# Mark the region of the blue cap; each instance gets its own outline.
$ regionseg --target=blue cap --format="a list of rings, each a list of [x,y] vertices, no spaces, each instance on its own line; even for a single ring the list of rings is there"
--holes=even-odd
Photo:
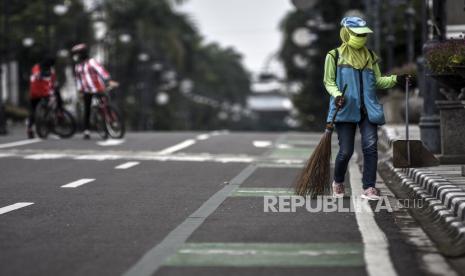
[[[366,21],[359,17],[344,17],[341,21],[341,26],[349,28],[352,31],[357,34],[374,33],[371,29],[367,27]]]

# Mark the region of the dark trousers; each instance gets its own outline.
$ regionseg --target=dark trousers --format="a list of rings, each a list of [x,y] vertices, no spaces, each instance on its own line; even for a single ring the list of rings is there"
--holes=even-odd
[[[29,100],[29,111],[28,128],[32,128],[34,126],[35,122],[35,115],[37,107],[42,98],[34,98]]]
[[[363,178],[362,176],[363,189],[366,189],[370,187],[375,187],[378,157],[377,146],[377,142],[378,138],[377,133],[378,125],[370,123],[366,116],[363,116],[362,120],[358,123],[335,123],[340,148],[335,161],[334,177],[334,181],[340,183],[344,182],[344,177],[346,173],[348,164],[354,150],[354,143],[356,130],[357,124],[360,129],[362,149],[364,161],[363,164]]]
[[[83,94],[84,108],[84,130],[89,130],[90,128],[90,118],[91,106],[93,94],[91,93],[85,93]]]

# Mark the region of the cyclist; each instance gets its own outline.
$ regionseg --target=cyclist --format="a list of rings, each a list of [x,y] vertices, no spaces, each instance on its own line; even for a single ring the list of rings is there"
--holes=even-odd
[[[35,138],[33,127],[35,123],[35,115],[36,109],[40,101],[45,98],[47,99],[53,95],[56,97],[58,106],[61,107],[61,97],[59,92],[57,80],[55,71],[54,67],[55,63],[55,59],[52,57],[46,57],[39,63],[34,65],[31,70],[30,81],[29,97],[30,105],[30,111],[27,128],[27,135],[29,139]]]
[[[114,87],[118,86],[118,83],[112,80],[107,70],[94,59],[89,56],[89,49],[87,45],[83,43],[75,45],[71,50],[75,64],[75,68],[74,68],[77,87],[78,91],[82,95],[84,103],[84,139],[90,139],[90,109],[93,95],[100,93],[104,93],[106,87]]]

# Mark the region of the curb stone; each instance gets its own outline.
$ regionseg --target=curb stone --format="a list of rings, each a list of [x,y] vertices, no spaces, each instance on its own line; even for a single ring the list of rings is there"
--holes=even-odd
[[[458,256],[465,255],[465,179],[461,173],[461,166],[442,165],[438,167],[424,168],[416,168],[398,169],[393,166],[390,158],[379,161],[380,168],[388,173],[381,173],[384,178],[389,177],[393,178],[399,187],[409,198],[419,200],[425,204],[420,208],[416,208],[416,213],[424,219],[425,224],[432,223],[431,228],[437,228],[436,231],[429,231],[425,229],[432,238],[438,243],[442,243],[444,245],[439,247],[443,254],[450,256]],[[380,143],[387,153],[389,157],[392,157],[392,142],[400,138],[395,127],[383,126],[381,128]],[[436,235],[440,232],[440,237]]]

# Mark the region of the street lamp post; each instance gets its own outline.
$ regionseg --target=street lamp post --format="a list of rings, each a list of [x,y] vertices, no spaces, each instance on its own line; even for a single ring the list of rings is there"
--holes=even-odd
[[[439,87],[435,80],[430,75],[430,70],[425,66],[423,60],[423,89],[422,93],[424,101],[423,108],[423,112],[419,123],[421,139],[427,148],[433,153],[441,153],[440,123],[439,112],[435,102],[440,99]],[[445,39],[446,9],[445,11],[446,0],[433,0],[431,8],[429,4],[429,0],[422,1],[423,19],[424,23],[422,25],[427,30],[423,30],[425,39],[423,47],[423,58],[430,47],[440,41]],[[428,10],[432,8],[433,14],[432,12],[433,18],[428,17]],[[430,30],[428,22],[431,22],[432,27]]]
[[[2,0],[2,19],[1,26],[2,30],[1,34],[0,48],[2,51],[0,54],[0,135],[7,135],[6,119],[3,98],[3,68],[5,61],[5,55],[9,52],[7,51],[8,45],[7,40],[8,32],[7,28],[8,24],[7,20],[8,12],[8,0]]]
[[[415,43],[414,39],[415,19],[415,10],[412,6],[412,2],[410,0],[408,6],[408,7],[405,12],[406,20],[406,24],[407,46],[407,59],[409,63],[415,62],[414,61],[414,49]]]
[[[389,2],[391,1],[387,1],[386,5],[387,5],[386,15],[387,19],[387,35],[386,39],[387,45],[386,49],[387,51],[387,68],[386,68],[388,71],[392,69],[394,62],[394,49],[393,49],[395,41],[395,37],[393,33],[393,15],[392,11],[393,7],[392,3]]]

